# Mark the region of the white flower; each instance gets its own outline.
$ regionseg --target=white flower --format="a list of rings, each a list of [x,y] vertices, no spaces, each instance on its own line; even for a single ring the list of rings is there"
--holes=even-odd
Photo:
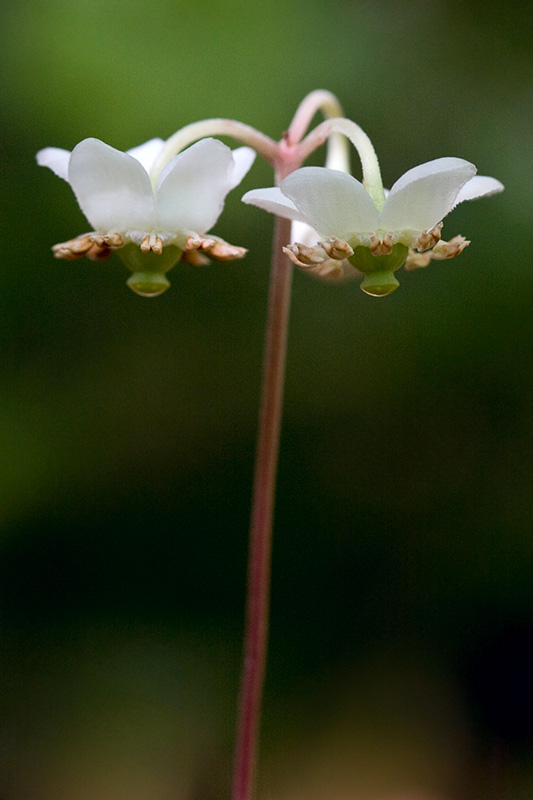
[[[408,171],[393,185],[381,209],[377,207],[363,184],[347,173],[320,167],[304,167],[292,173],[281,182],[279,187],[254,190],[245,194],[242,200],[280,216],[306,223],[330,241],[317,241],[315,259],[320,259],[320,248],[324,251],[322,260],[348,257],[351,264],[366,275],[361,287],[370,294],[381,295],[391,293],[399,284],[392,273],[405,263],[408,270],[428,264],[431,258],[442,259],[457,256],[468,243],[463,237],[456,237],[449,242],[440,242],[441,221],[458,203],[503,191],[503,186],[497,179],[476,175],[476,166],[459,158],[441,158],[423,164]],[[297,242],[284,250],[298,266],[307,266],[300,258],[309,254],[309,247],[303,252]]]
[[[204,253],[222,260],[242,257],[246,251],[207,234],[221,213],[227,193],[239,183],[252,165],[256,153],[251,148],[242,147],[233,151],[216,139],[203,139],[171,159],[158,176],[150,173],[165,143],[160,139],[153,139],[126,152],[121,152],[97,139],[91,138],[82,141],[71,151],[50,147],[37,152],[37,164],[47,167],[69,183],[85,216],[95,230],[54,247],[56,257],[70,260],[86,255],[94,259],[107,257],[112,250],[120,248],[119,255],[134,274],[127,283],[138,293],[148,295],[159,294],[169,286],[164,273],[183,257],[193,263],[205,263]]]

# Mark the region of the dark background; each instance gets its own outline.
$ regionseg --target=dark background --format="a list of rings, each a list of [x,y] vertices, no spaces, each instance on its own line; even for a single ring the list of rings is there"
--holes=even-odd
[[[215,232],[251,250],[245,261],[171,271],[172,290],[157,300],[140,299],[125,287],[126,271],[117,258],[104,264],[55,262],[49,247],[88,229],[67,185],[35,164],[34,153],[48,144],[68,148],[91,135],[123,150],[204,117],[238,118],[279,139],[304,94],[316,88],[330,88],[373,139],[387,186],[410,167],[439,156],[462,156],[505,183],[505,194],[460,206],[445,222],[445,239],[461,233],[473,242],[459,259],[400,276],[401,288],[383,301],[365,296],[356,284],[328,287],[299,272],[295,275],[274,546],[272,629],[260,776],[261,797],[283,800],[527,800],[533,796],[531,664],[532,612],[532,538],[533,276],[530,251],[532,161],[531,16],[525,4],[317,0],[107,1],[5,0],[2,9],[2,241],[0,399],[0,800],[212,800],[228,796],[241,645],[247,534],[272,218],[238,200],[244,190],[273,183],[270,169],[260,161],[229,199]]]

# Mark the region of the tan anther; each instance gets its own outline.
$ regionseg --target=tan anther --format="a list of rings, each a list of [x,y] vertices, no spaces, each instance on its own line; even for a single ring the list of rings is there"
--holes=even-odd
[[[191,250],[187,251],[184,251],[181,260],[183,262],[188,263],[193,266],[198,267],[205,266],[209,264],[210,262],[209,258],[198,250]]]
[[[462,236],[456,236],[448,242],[440,241],[435,245],[433,249],[421,253],[411,249],[409,252],[404,268],[408,271],[428,266],[431,260],[444,260],[457,257],[471,243]]]
[[[314,268],[328,259],[328,256],[323,247],[319,245],[312,247],[300,243],[296,243],[283,247],[283,251],[294,264],[305,269]]]
[[[71,250],[72,253],[76,255],[83,255],[91,248],[93,244],[93,240],[91,235],[87,234],[79,237],[63,244],[64,247],[66,247]]]
[[[163,243],[161,238],[153,234],[149,235],[146,235],[140,245],[141,252],[145,253],[153,252],[157,255],[162,255]]]
[[[432,258],[439,260],[451,259],[456,257],[471,243],[465,237],[458,235],[450,240],[449,242],[440,241],[432,251]]]
[[[308,273],[325,281],[332,282],[340,282],[348,277],[351,269],[355,277],[356,271],[347,261],[344,261],[329,259],[312,268],[307,268]],[[349,265],[347,270],[344,265]]]
[[[353,255],[353,248],[345,241],[334,236],[332,236],[326,241],[317,242],[318,244],[326,253],[329,259],[337,260],[341,261],[348,258]]]
[[[86,255],[94,246],[91,234],[86,234],[71,240],[54,245],[52,249],[56,258],[68,260],[76,260]]]
[[[58,244],[53,246],[52,250],[55,258],[60,259],[71,261],[76,260],[82,257],[85,253],[76,254],[71,251],[68,247],[63,246],[63,244]]]
[[[85,255],[88,250],[94,245],[89,234],[84,235],[68,241],[54,245],[52,249],[56,258],[60,258],[68,260],[74,260]]]
[[[371,234],[369,244],[368,245],[372,255],[376,256],[388,255],[392,252],[393,244],[392,234],[389,232],[383,237],[378,237],[375,233]]]
[[[56,244],[52,249],[56,258],[67,260],[76,260],[85,256],[92,260],[101,260],[109,257],[112,252],[111,247],[120,247],[123,243],[119,233],[102,235],[94,233],[89,233],[63,243]]]
[[[211,257],[220,261],[229,261],[239,259],[245,256],[247,252],[246,248],[235,246],[221,240],[216,240],[213,245],[202,249]]]
[[[93,244],[93,247],[84,255],[91,260],[96,261],[104,260],[110,257],[113,252],[111,248],[106,245],[100,246]]]
[[[202,250],[203,251],[208,252],[213,248],[216,243],[216,240],[211,238],[207,238],[205,239],[201,239],[200,242],[198,249]]]
[[[428,266],[431,260],[431,251],[421,253],[414,250],[409,250],[408,256],[404,265],[404,269],[408,271],[426,267]]]
[[[110,247],[114,247],[118,248],[123,246],[123,241],[119,233],[115,233],[100,235],[102,234],[90,234],[89,237],[92,242],[99,248]]]
[[[186,239],[184,252],[191,255],[198,252],[205,253],[210,257],[220,261],[229,261],[242,258],[246,255],[248,249],[232,245],[219,238],[205,238],[190,236]],[[191,263],[206,263],[201,261],[197,256],[195,261],[193,257],[186,259]]]
[[[198,250],[202,245],[202,239],[198,237],[188,236],[185,242],[185,246],[184,251],[191,251]]]
[[[415,245],[419,251],[423,251],[432,248],[440,241],[443,224],[441,221],[430,231],[422,233],[417,239]]]
[[[104,235],[104,241],[107,246],[115,248],[121,248],[124,244],[122,238],[119,233],[113,233]]]

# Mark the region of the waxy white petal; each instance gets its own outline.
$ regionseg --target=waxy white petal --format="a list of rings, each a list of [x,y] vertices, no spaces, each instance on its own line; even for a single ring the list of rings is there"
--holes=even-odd
[[[431,229],[453,209],[460,189],[475,175],[476,169],[474,165],[464,160],[456,158],[441,158],[420,165],[408,171],[393,185],[382,209],[380,220],[380,229],[388,231],[423,231]]]
[[[488,176],[475,176],[468,181],[460,190],[455,200],[455,205],[466,200],[470,200],[494,194],[503,191],[504,187],[502,183],[496,179]]]
[[[348,241],[353,234],[377,230],[379,217],[377,209],[363,185],[349,174],[320,167],[304,167],[292,173],[280,183],[280,189],[294,204],[301,213],[305,221],[324,236],[334,235]]]
[[[172,159],[165,167],[160,176],[156,193],[156,206],[157,226],[159,231],[204,234],[215,224],[222,210],[225,197],[230,188],[234,164],[231,149],[216,139],[205,139],[198,142]]]
[[[320,239],[320,237],[317,232],[306,223],[296,220],[291,224],[291,243],[303,244],[310,247],[315,246]]]
[[[154,138],[140,145],[125,151],[130,155],[137,159],[141,163],[145,170],[149,173],[165,142],[160,138]]]
[[[292,201],[284,195],[278,187],[272,187],[252,190],[246,193],[242,198],[243,203],[254,205],[268,212],[287,219],[305,222],[303,215],[298,210]]]
[[[39,151],[36,155],[37,163],[41,166],[45,166],[49,168],[59,177],[68,182],[68,170],[69,160],[71,155],[70,151],[64,149],[53,147],[48,147]]]
[[[97,139],[90,138],[83,141],[74,148],[69,162],[69,181],[83,212],[96,231],[125,233],[132,230],[150,232],[154,230],[155,215],[153,190],[147,173],[136,158],[113,148]]]
[[[246,147],[240,147],[232,150],[232,154],[234,165],[230,180],[230,189],[235,188],[243,179],[250,169],[256,157],[256,153],[252,148]]]

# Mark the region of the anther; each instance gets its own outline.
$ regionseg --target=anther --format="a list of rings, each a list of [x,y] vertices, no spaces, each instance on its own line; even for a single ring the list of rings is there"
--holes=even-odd
[[[314,268],[328,259],[328,255],[323,247],[319,245],[312,247],[299,243],[296,243],[283,247],[283,251],[294,264],[305,269]]]
[[[389,231],[384,237],[378,237],[375,233],[371,234],[370,240],[368,246],[372,254],[377,257],[384,255],[388,255],[392,252],[393,246],[393,240],[392,235]]]
[[[185,242],[185,246],[184,250],[187,252],[197,250],[201,247],[203,241],[200,237],[188,236]]]
[[[334,236],[332,236],[326,241],[317,242],[318,244],[326,253],[329,259],[337,260],[341,261],[348,258],[353,255],[353,248],[345,241]]]
[[[426,267],[430,264],[431,258],[431,251],[421,253],[411,249],[408,254],[404,267],[405,271],[411,271],[417,269]]]
[[[189,264],[196,267],[200,267],[208,265],[210,262],[209,258],[198,250],[190,250],[188,251],[184,251],[182,257],[181,261]]]
[[[110,247],[105,243],[104,238],[93,234],[86,234],[68,241],[54,245],[52,249],[56,258],[70,261],[79,259],[85,256],[93,260],[99,260],[107,258],[111,253]]]
[[[434,259],[441,260],[455,258],[470,244],[470,241],[465,239],[465,237],[458,235],[448,242],[440,241],[435,247],[432,252],[432,256]]]
[[[433,248],[441,239],[441,233],[444,222],[440,222],[430,231],[422,233],[417,239],[415,245],[418,250],[422,251]]]
[[[228,261],[243,258],[248,251],[244,248],[232,245],[220,239],[189,236],[186,240],[184,252],[190,256],[186,259],[191,263],[200,265],[206,262],[200,260],[199,256],[204,252],[210,257],[220,261]],[[194,252],[197,256],[191,256]]]
[[[448,242],[440,240],[433,248],[422,253],[412,249],[410,249],[404,268],[408,271],[428,266],[431,260],[445,260],[457,257],[471,243],[460,235],[453,238]]]
[[[122,238],[119,233],[111,233],[103,236],[104,243],[109,247],[118,248],[124,245]]]
[[[245,248],[231,245],[223,241],[219,240],[214,242],[213,245],[207,248],[203,248],[209,256],[217,260],[224,261],[228,261],[242,258],[246,255],[247,251]]]

